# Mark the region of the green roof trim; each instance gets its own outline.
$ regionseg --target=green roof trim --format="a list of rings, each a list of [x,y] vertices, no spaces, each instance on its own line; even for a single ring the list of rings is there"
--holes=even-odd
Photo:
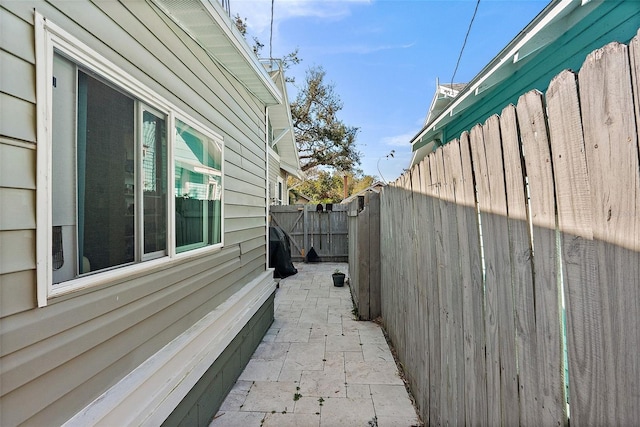
[[[625,1],[605,1],[595,6],[593,10],[573,24],[570,20],[571,15],[560,23],[571,27],[552,42],[537,51],[530,53],[516,62],[517,69],[502,81],[483,90],[456,109],[451,120],[442,124],[434,130],[427,127],[413,140],[412,151],[416,151],[438,137],[444,143],[459,137],[464,131],[468,131],[477,124],[483,123],[494,114],[500,114],[504,108],[510,104],[515,104],[521,95],[531,90],[546,91],[552,78],[565,69],[579,70],[589,53],[611,42],[628,43],[637,33],[640,26],[640,8],[636,0]],[[422,159],[414,159],[414,164]]]

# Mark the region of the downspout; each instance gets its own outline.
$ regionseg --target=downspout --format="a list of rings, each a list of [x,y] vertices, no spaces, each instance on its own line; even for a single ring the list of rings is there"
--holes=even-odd
[[[269,194],[269,123],[269,110],[267,105],[265,105],[265,129],[264,136],[266,164],[265,173],[265,212],[266,216],[265,235],[265,258],[266,262],[265,267],[266,272],[269,268],[270,263],[269,256],[269,229],[270,217]]]

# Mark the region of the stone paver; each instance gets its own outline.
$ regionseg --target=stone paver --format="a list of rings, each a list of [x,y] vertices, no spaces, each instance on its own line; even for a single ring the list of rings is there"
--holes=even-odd
[[[317,264],[297,264],[298,274],[282,280],[276,294],[274,322],[209,427],[309,426],[318,427],[349,426],[417,426],[421,425],[407,393],[380,327],[372,322],[357,321],[353,318],[351,297],[349,287],[333,287],[331,273],[337,268],[347,272],[348,265],[340,263],[321,263]]]

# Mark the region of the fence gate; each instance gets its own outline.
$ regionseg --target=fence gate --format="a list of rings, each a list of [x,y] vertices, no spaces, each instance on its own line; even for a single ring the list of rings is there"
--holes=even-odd
[[[324,208],[320,211],[316,205],[304,205],[270,206],[270,225],[280,227],[290,239],[292,260],[296,262],[304,261],[312,247],[320,258],[320,261],[335,262],[348,262],[348,227],[347,216],[348,206],[335,204],[331,206],[320,205]]]

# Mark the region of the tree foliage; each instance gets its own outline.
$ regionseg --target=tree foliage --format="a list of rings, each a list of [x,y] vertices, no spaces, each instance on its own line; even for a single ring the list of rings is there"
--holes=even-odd
[[[293,187],[292,192],[305,195],[311,198],[313,203],[338,203],[342,201],[344,194],[344,182],[343,178],[344,174],[334,173],[324,170],[316,169],[308,173],[306,179],[302,182],[291,179],[288,183],[289,187]],[[347,173],[348,183],[347,194],[351,195],[363,190],[370,186],[375,182],[375,178],[369,175],[361,176]]]
[[[339,171],[349,172],[356,171],[360,161],[361,153],[357,151],[356,144],[357,127],[351,127],[346,125],[337,117],[337,113],[343,108],[343,104],[335,90],[334,85],[325,81],[326,72],[320,65],[307,69],[305,81],[296,98],[291,104],[291,111],[296,140],[297,141],[302,170],[306,172],[316,167],[323,166]]]
[[[309,67],[306,73],[305,80],[294,101],[290,103],[294,131],[298,148],[302,172],[308,172],[319,167],[331,168],[335,171],[358,173],[361,159],[361,155],[356,146],[357,127],[348,126],[336,116],[343,107],[342,102],[333,84],[325,82],[326,72],[321,66]],[[297,49],[281,58],[284,70],[301,62]],[[233,18],[237,28],[243,37],[247,38],[247,21],[237,14]],[[265,46],[254,36],[253,50],[257,57]],[[287,77],[287,81],[293,83],[292,78]]]

